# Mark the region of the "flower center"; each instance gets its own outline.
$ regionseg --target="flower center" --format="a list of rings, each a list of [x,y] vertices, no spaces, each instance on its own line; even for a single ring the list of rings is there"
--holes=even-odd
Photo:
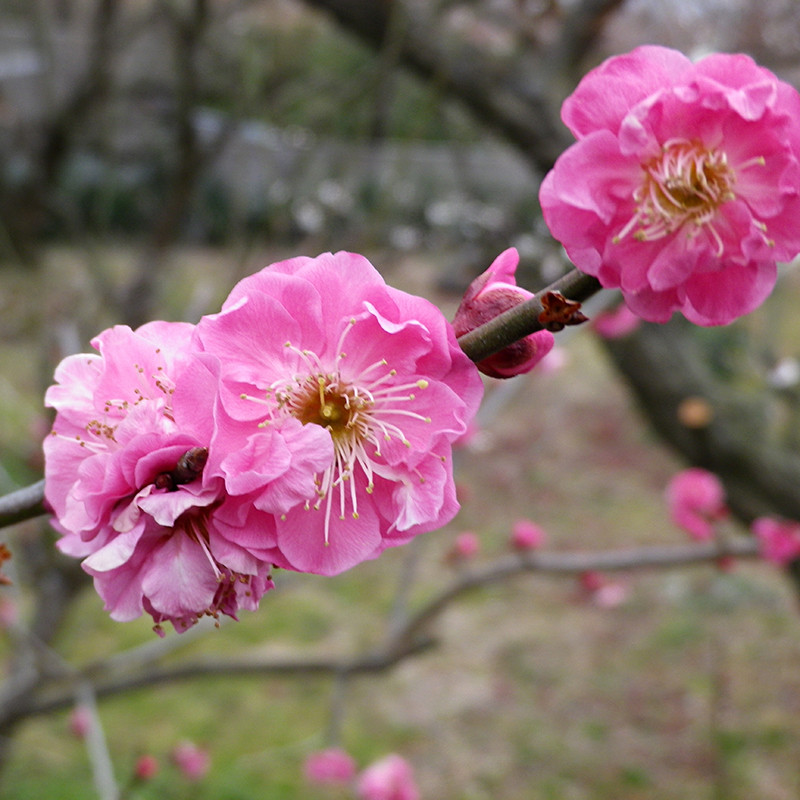
[[[418,390],[423,390],[429,385],[425,379],[400,380],[385,358],[363,368],[356,375],[344,376],[342,366],[347,356],[341,348],[355,321],[350,319],[341,336],[333,364],[324,365],[318,355],[308,350],[300,350],[290,343],[285,346],[299,355],[303,370],[290,378],[275,382],[267,392],[267,404],[276,403],[264,425],[284,415],[294,416],[305,425],[314,424],[326,428],[332,436],[334,455],[331,465],[315,477],[318,497],[312,508],[319,509],[325,500],[325,539],[327,544],[334,494],[337,498],[340,519],[344,519],[348,507],[353,518],[358,519],[357,486],[370,494],[374,491],[374,468],[383,462],[381,445],[395,440],[408,447],[412,446],[403,431],[404,422],[412,420],[430,423],[431,419],[411,409]]]
[[[642,183],[633,193],[636,209],[634,215],[614,239],[615,244],[631,233],[637,241],[653,241],[664,237],[690,224],[687,234],[691,239],[706,227],[721,251],[721,239],[711,223],[721,205],[735,197],[733,189],[737,175],[729,165],[725,151],[706,149],[699,142],[676,138],[665,143],[659,156],[642,165],[644,176]]]

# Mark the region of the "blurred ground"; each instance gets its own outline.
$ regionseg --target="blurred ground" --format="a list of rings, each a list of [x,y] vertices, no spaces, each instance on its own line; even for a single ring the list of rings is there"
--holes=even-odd
[[[413,762],[425,800],[640,800],[684,800],[688,798],[791,800],[800,796],[800,623],[796,599],[770,566],[748,562],[726,573],[711,567],[609,576],[626,588],[624,603],[607,609],[591,603],[573,580],[526,576],[476,593],[452,606],[436,625],[439,646],[384,675],[355,680],[346,688],[341,741],[363,765],[393,749]],[[333,580],[280,574],[277,590],[263,600],[261,610],[186,647],[189,654],[234,654],[247,645],[265,653],[347,653],[379,643],[398,583],[411,584],[411,603],[420,603],[454,576],[444,559],[458,531],[475,530],[482,541],[481,561],[506,552],[512,522],[524,516],[545,527],[551,549],[600,549],[637,543],[682,543],[684,536],[665,519],[663,487],[679,465],[643,427],[626,391],[611,374],[601,348],[588,331],[578,331],[567,340],[563,369],[489,386],[481,434],[458,457],[463,509],[453,525]],[[299,776],[304,756],[323,744],[334,692],[328,680],[266,680],[219,678],[130,693],[102,702],[101,713],[120,782],[139,753],[151,752],[163,761],[160,775],[130,797],[230,800],[335,797],[306,787]],[[24,456],[5,459],[8,481],[36,462],[31,430],[37,430],[46,360],[42,336],[70,307],[89,308],[91,274],[64,253],[53,253],[47,274],[4,274],[0,353],[3,451]],[[10,798],[92,798],[91,777],[82,744],[67,736],[66,714],[58,713],[23,725],[0,794]],[[179,253],[165,281],[171,318],[187,318],[187,309],[214,310],[236,276],[285,253],[234,258],[208,251]],[[148,623],[111,624],[93,592],[86,590],[56,646],[66,660],[82,663],[153,638]],[[454,299],[436,295],[436,280],[447,261],[367,253],[392,282],[453,309]],[[210,747],[214,766],[205,781],[191,788],[176,775],[165,754],[180,739],[193,739]],[[112,281],[125,272],[125,253],[115,254],[104,269]],[[90,317],[96,330],[111,323],[96,305]],[[44,294],[61,280],[68,289]],[[17,535],[39,535],[34,524]]]

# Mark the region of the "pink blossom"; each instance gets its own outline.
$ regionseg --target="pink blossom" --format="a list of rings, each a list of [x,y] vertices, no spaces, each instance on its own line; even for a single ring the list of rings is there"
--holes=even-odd
[[[620,304],[616,308],[602,311],[594,316],[591,322],[593,328],[598,335],[606,339],[614,339],[621,338],[633,332],[641,324],[642,319],[628,308],[625,304]]]
[[[159,765],[158,760],[152,755],[146,754],[139,757],[136,762],[134,770],[134,775],[136,780],[144,782],[150,780],[155,777],[159,770]]]
[[[754,520],[751,527],[753,532],[759,540],[762,556],[767,560],[782,566],[800,558],[800,523],[792,521],[768,517],[761,517]]]
[[[357,787],[359,800],[419,800],[420,795],[414,779],[412,768],[408,762],[397,754],[389,754],[382,759],[373,763],[364,770],[359,777]]]
[[[86,738],[92,725],[92,713],[89,707],[82,705],[78,705],[73,708],[69,718],[69,730],[74,737],[82,740]]]
[[[644,319],[664,323],[676,309],[699,325],[725,324],[757,307],[771,291],[776,279],[776,262],[791,259],[800,252],[800,164],[800,94],[745,55],[714,54],[694,63],[677,51],[657,46],[644,46],[608,60],[587,74],[562,107],[562,118],[578,140],[560,158],[541,186],[540,199],[546,223],[579,269],[598,278],[605,288],[620,288],[629,307]]]
[[[615,608],[621,605],[628,599],[629,591],[627,586],[620,582],[610,581],[599,587],[593,594],[592,601],[596,606],[603,608]]]
[[[448,560],[455,562],[467,561],[472,559],[480,552],[480,540],[476,533],[469,531],[464,531],[457,535],[452,547],[448,554]]]
[[[328,748],[309,755],[305,762],[304,769],[305,777],[310,783],[321,784],[347,784],[355,777],[356,771],[355,761],[347,752],[340,748]]]
[[[237,516],[224,502],[224,483],[205,469],[213,427],[213,411],[217,380],[213,360],[191,354],[192,325],[154,321],[134,331],[123,325],[102,332],[91,343],[100,353],[66,357],[55,371],[56,384],[47,391],[45,402],[57,411],[51,435],[45,439],[45,497],[54,514],[53,526],[63,534],[57,545],[67,554],[80,557],[113,619],[124,622],[149,612],[161,634],[161,623],[168,620],[181,632],[204,614],[235,616],[238,608],[256,609],[259,599],[271,586],[270,565],[227,537],[215,523],[218,517]]]
[[[459,348],[452,329],[438,309],[424,299],[388,287],[373,266],[362,256],[343,252],[311,258],[301,257],[274,264],[238,283],[218,314],[204,318],[197,326],[197,341],[207,353],[218,358],[221,372],[215,434],[209,457],[211,473],[224,477],[226,491],[240,501],[241,514],[227,518],[233,540],[251,539],[254,554],[284,568],[333,575],[451,520],[458,508],[452,474],[452,442],[465,433],[480,400],[482,389],[479,372]],[[211,453],[227,454],[211,466]]]
[[[605,576],[601,573],[595,570],[586,570],[580,574],[578,579],[580,587],[583,591],[594,594],[607,584]]]
[[[173,750],[172,759],[185,778],[191,781],[198,781],[205,777],[210,768],[210,755],[207,750],[189,741],[185,741],[178,744]]]
[[[671,520],[697,540],[705,540],[714,537],[714,523],[726,516],[725,493],[722,483],[714,474],[701,468],[693,467],[682,471],[675,475],[669,483],[666,490],[666,499]]]
[[[516,286],[515,273],[519,260],[516,248],[509,248],[499,255],[485,272],[471,282],[454,317],[453,326],[457,336],[461,336],[532,297],[532,293]],[[477,363],[477,367],[485,374],[495,378],[507,378],[528,372],[546,356],[554,346],[554,336],[548,331],[539,331],[528,336]]]
[[[520,551],[532,550],[538,548],[543,544],[546,537],[545,531],[538,525],[527,519],[520,519],[513,524],[512,529],[511,543],[514,548]]]

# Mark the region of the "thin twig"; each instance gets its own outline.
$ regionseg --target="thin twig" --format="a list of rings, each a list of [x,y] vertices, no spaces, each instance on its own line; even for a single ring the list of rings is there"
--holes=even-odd
[[[380,648],[348,657],[302,656],[282,658],[205,659],[177,666],[157,667],[143,658],[135,669],[120,675],[111,666],[112,660],[97,662],[51,683],[50,690],[44,688],[14,709],[15,718],[20,718],[64,708],[73,701],[76,684],[82,680],[91,680],[97,698],[158,684],[221,675],[229,676],[345,677],[386,671],[402,660],[428,650],[436,642],[427,632],[437,617],[459,597],[478,588],[526,573],[565,575],[595,570],[608,571],[648,568],[666,569],[715,561],[725,557],[754,557],[759,553],[756,539],[742,537],[722,542],[701,543],[672,546],[644,546],[597,552],[562,552],[511,554],[456,576],[449,585],[431,598],[417,611]],[[125,669],[118,659],[114,663]]]

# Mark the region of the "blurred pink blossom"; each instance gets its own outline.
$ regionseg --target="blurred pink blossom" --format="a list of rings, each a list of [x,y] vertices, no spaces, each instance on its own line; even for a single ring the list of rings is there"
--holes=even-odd
[[[546,536],[544,529],[528,519],[520,519],[515,522],[512,527],[511,543],[514,548],[521,551],[536,549],[544,543]]]
[[[604,339],[614,339],[621,338],[631,333],[640,326],[642,319],[632,311],[623,303],[612,309],[601,311],[592,318],[591,324],[596,333]]]
[[[172,751],[172,759],[185,778],[191,781],[198,781],[205,777],[210,768],[210,755],[207,750],[189,741],[185,741],[178,744]]]
[[[698,325],[723,325],[756,308],[770,292],[776,280],[776,262],[790,260],[800,252],[800,115],[799,92],[744,55],[712,54],[694,63],[676,50],[648,45],[609,59],[588,73],[562,107],[562,119],[578,140],[561,155],[541,186],[540,200],[547,225],[579,269],[598,278],[605,288],[620,288],[628,306],[643,319],[663,323],[676,310]]]
[[[465,531],[458,534],[447,556],[447,560],[453,562],[464,562],[472,559],[480,552],[480,540],[476,533],[469,531]]]
[[[665,493],[670,517],[673,522],[697,540],[706,540],[712,538],[715,532],[715,523],[727,515],[724,487],[717,476],[702,468],[692,467],[678,473],[670,480]]]
[[[92,725],[92,714],[90,709],[84,705],[76,705],[70,713],[68,725],[72,735],[79,739],[85,739]]]
[[[420,795],[414,779],[412,768],[408,762],[397,754],[389,754],[380,760],[373,763],[364,770],[359,777],[357,785],[358,800],[419,800]]]
[[[578,578],[581,589],[586,592],[591,593],[597,592],[600,589],[606,584],[606,577],[601,573],[594,570],[587,570],[579,574]]]
[[[516,248],[509,248],[499,255],[485,272],[471,282],[452,321],[457,336],[461,336],[532,297],[532,293],[516,285],[515,272],[520,258]],[[554,346],[554,336],[548,331],[539,331],[520,340],[477,363],[477,367],[485,374],[495,378],[508,378],[528,372],[546,356]]]
[[[330,748],[310,754],[304,763],[304,773],[306,778],[310,783],[321,784],[348,784],[356,775],[356,764],[353,758],[344,750],[340,748]]]
[[[623,604],[628,598],[629,594],[629,590],[627,586],[621,582],[615,581],[609,581],[597,589],[593,594],[592,601],[595,605],[601,608],[615,608]]]
[[[144,754],[137,759],[134,770],[134,776],[139,781],[148,781],[155,777],[159,770],[159,764],[157,759],[153,755]]]
[[[238,498],[242,513],[230,520],[232,541],[251,540],[253,554],[286,569],[333,575],[450,521],[458,510],[452,473],[452,443],[466,432],[482,396],[481,376],[457,344],[453,330],[438,308],[422,298],[389,287],[364,256],[342,252],[310,258],[300,257],[276,263],[242,280],[231,292],[220,313],[203,318],[197,326],[197,342],[220,363],[219,400],[215,410],[216,427],[212,449],[227,454],[218,465],[228,493]],[[274,484],[275,469],[292,462],[280,487]]]
[[[760,517],[753,521],[751,528],[759,541],[762,555],[765,559],[779,565],[784,565],[800,557],[800,523],[792,521],[769,517]]]

